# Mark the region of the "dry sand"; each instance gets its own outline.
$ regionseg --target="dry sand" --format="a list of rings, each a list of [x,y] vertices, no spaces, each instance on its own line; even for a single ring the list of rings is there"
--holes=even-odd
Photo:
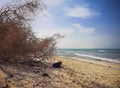
[[[78,60],[67,58],[56,57],[53,62],[47,63],[47,67],[43,65],[40,62],[38,65],[38,63],[33,66],[22,65],[18,64],[17,65],[9,64],[1,64],[2,67],[8,72],[14,76],[12,77],[7,77],[3,71],[1,69],[0,72],[0,84],[1,88],[7,84],[9,87],[7,88],[120,88],[120,64],[111,63],[107,62],[99,61],[94,61],[90,62],[88,61]],[[53,69],[52,64],[53,63],[58,61],[62,61],[62,68],[54,68]],[[46,73],[49,75],[45,77],[44,78],[43,74]],[[7,78],[7,83],[6,82],[5,78],[6,80]]]
[[[111,62],[95,61],[89,61],[77,60],[69,58],[62,58],[64,57],[60,58],[60,57],[55,60],[60,61],[64,62],[63,63],[63,67],[64,65],[65,69],[69,69],[71,70],[71,74],[72,80],[73,81],[76,83],[77,83],[77,87],[75,88],[120,88],[120,64],[110,63]]]

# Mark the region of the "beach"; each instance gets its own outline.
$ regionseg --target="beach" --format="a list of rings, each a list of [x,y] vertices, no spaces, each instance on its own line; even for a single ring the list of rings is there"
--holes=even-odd
[[[0,3],[0,88],[120,88],[120,28],[120,0],[59,0],[1,0]]]
[[[120,64],[113,63],[102,61],[94,61],[92,62],[80,60],[64,57],[60,57],[56,56],[52,61],[46,63],[47,68],[45,66],[40,64],[36,64],[32,67],[31,67],[24,65],[19,65],[15,66],[11,64],[2,65],[6,70],[7,72],[12,73],[13,77],[8,78],[9,82],[6,84],[9,85],[9,88],[120,88]],[[0,72],[0,85],[6,85],[5,81],[3,80],[7,77],[1,69]],[[62,63],[61,68],[54,68],[53,69],[52,64],[59,61],[63,62]],[[47,73],[48,76],[44,77],[43,74],[46,73]]]
[[[113,63],[101,61],[90,61],[92,62],[86,61],[73,59],[60,57],[56,59],[59,61],[62,61],[65,68],[66,66],[66,69],[70,69],[71,70],[70,73],[71,75],[72,73],[71,77],[73,82],[75,82],[77,86],[76,88],[119,88],[120,86],[120,69],[117,68],[120,68],[120,64]]]

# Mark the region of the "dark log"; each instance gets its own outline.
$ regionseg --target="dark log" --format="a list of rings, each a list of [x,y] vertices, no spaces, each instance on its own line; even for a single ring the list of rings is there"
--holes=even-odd
[[[56,68],[61,68],[62,62],[57,62],[53,64],[53,67]]]

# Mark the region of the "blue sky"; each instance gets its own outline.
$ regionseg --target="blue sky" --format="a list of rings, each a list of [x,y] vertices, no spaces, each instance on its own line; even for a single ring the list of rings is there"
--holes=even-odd
[[[62,48],[120,48],[120,24],[120,0],[44,0],[42,1],[46,4],[47,8],[44,12],[44,16],[39,14],[36,16],[32,26],[35,32],[38,37],[45,37],[51,35],[55,33],[59,33],[66,36],[64,38],[60,40],[57,46],[57,47]],[[8,2],[10,0],[2,0],[4,1],[0,1],[0,5],[2,6],[4,2]]]

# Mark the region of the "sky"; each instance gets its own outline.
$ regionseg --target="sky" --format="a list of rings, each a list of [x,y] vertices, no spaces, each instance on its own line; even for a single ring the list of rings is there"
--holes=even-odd
[[[41,15],[38,13],[33,22],[32,26],[34,31],[38,38],[39,37],[43,37],[50,36],[56,33],[61,33],[59,34],[64,35],[64,38],[60,39],[58,42],[57,47],[60,48],[120,48],[120,5],[120,0],[43,0],[46,6],[46,8],[43,13],[45,14]],[[0,0],[0,6],[9,1],[11,0]]]

